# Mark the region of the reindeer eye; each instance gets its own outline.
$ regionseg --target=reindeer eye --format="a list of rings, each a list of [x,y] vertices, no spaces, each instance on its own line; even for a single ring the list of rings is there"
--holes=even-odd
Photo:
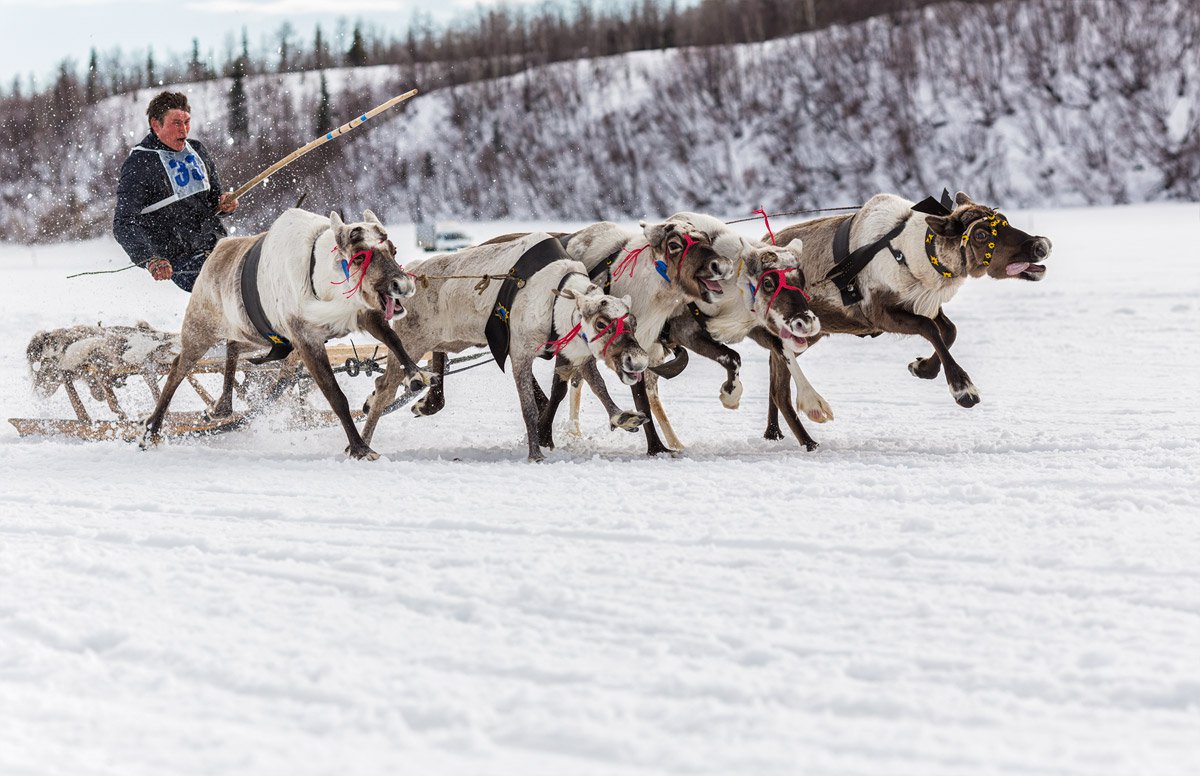
[[[973,235],[975,240],[980,241],[986,240],[989,234],[987,230],[982,228],[976,228]]]
[[[768,290],[772,290],[775,288],[777,281],[776,277],[773,273],[769,275],[765,276],[762,282],[763,287]]]

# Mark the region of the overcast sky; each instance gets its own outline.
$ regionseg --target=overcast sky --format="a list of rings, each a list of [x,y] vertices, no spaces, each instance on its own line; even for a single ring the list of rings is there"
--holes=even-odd
[[[153,46],[157,61],[166,62],[168,52],[190,54],[193,38],[199,38],[202,54],[212,50],[221,59],[229,34],[239,41],[242,27],[247,27],[252,51],[257,49],[260,36],[273,34],[285,20],[290,21],[303,45],[311,45],[314,27],[319,23],[328,39],[335,30],[338,19],[361,20],[398,34],[407,28],[415,12],[429,13],[438,24],[473,13],[477,8],[500,4],[501,0],[173,0],[41,0],[37,2],[0,0],[0,29],[3,33],[0,49],[0,87],[7,92],[15,75],[20,75],[23,87],[30,72],[44,85],[65,57],[73,58],[82,70],[94,46],[101,54],[118,46],[128,53]],[[510,6],[533,4],[541,0],[504,0]]]

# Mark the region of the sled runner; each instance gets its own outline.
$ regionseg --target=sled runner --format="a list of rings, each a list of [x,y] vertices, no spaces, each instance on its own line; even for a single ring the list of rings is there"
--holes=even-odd
[[[21,436],[71,436],[86,440],[120,439],[135,442],[143,436],[142,416],[148,414],[179,347],[179,335],[154,330],[145,322],[134,326],[79,326],[37,333],[26,349],[36,393],[46,399],[63,390],[75,414],[75,418],[9,418]],[[296,356],[284,360],[255,365],[244,358],[239,361],[234,387],[235,410],[230,416],[212,417],[208,410],[168,412],[162,433],[171,437],[212,435],[243,428],[257,415],[280,406],[290,414],[291,423],[308,428],[339,423],[330,409],[318,409],[307,401],[316,385]],[[360,348],[354,344],[334,344],[325,349],[334,373],[351,378],[381,374],[386,367],[386,349],[373,345]],[[199,362],[186,381],[198,400],[211,410],[225,369],[224,346],[213,349]],[[418,392],[404,392],[383,411],[387,414],[415,399]],[[487,354],[482,352],[450,360],[451,364],[481,359]],[[127,411],[122,402],[137,402],[137,411]],[[85,395],[101,408],[89,408]],[[201,377],[212,374],[207,388]],[[356,420],[363,418],[361,411],[353,413]]]

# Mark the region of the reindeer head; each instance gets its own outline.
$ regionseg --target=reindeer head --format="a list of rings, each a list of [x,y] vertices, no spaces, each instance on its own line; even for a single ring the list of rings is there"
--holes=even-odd
[[[790,350],[798,353],[808,348],[808,338],[816,335],[820,330],[820,323],[816,315],[810,308],[810,298],[804,289],[805,277],[799,262],[803,245],[801,239],[795,239],[785,246],[750,244],[743,255],[743,270],[739,279],[747,288],[750,308],[757,321],[772,334],[779,337]]]
[[[559,297],[574,303],[575,308],[573,316],[581,325],[581,331],[593,356],[607,365],[627,385],[632,385],[640,381],[649,363],[649,356],[635,338],[636,321],[630,310],[631,298],[627,296],[620,298],[604,294],[597,285],[589,283],[583,291],[566,288],[556,292]]]
[[[1019,277],[1026,280],[1039,281],[1044,277],[1045,266],[1034,262],[1043,260],[1049,256],[1052,248],[1049,238],[1033,236],[1010,225],[1006,216],[993,209],[974,203],[964,192],[957,192],[955,209],[947,216],[929,215],[925,220],[937,240],[939,251],[959,251],[964,264],[964,271],[974,277],[989,276],[995,278]]]
[[[660,271],[688,297],[712,303],[723,295],[722,281],[731,278],[736,270],[736,261],[721,255],[714,249],[711,235],[688,219],[685,214],[677,214],[661,224],[642,224],[643,231],[657,261],[663,262]]]
[[[336,243],[336,262],[340,266],[342,261],[346,261],[347,280],[350,284],[343,293],[348,299],[358,294],[363,308],[381,310],[386,320],[404,316],[406,311],[398,304],[400,300],[412,296],[416,289],[412,279],[395,260],[395,247],[388,237],[383,225],[371,210],[365,210],[363,222],[346,224],[336,212],[330,212],[330,223]]]

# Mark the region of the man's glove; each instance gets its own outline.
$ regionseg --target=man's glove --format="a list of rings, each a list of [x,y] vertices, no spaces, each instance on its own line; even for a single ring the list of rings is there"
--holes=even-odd
[[[154,279],[159,281],[168,280],[173,276],[173,268],[169,261],[161,258],[153,258],[147,263],[146,267]]]

